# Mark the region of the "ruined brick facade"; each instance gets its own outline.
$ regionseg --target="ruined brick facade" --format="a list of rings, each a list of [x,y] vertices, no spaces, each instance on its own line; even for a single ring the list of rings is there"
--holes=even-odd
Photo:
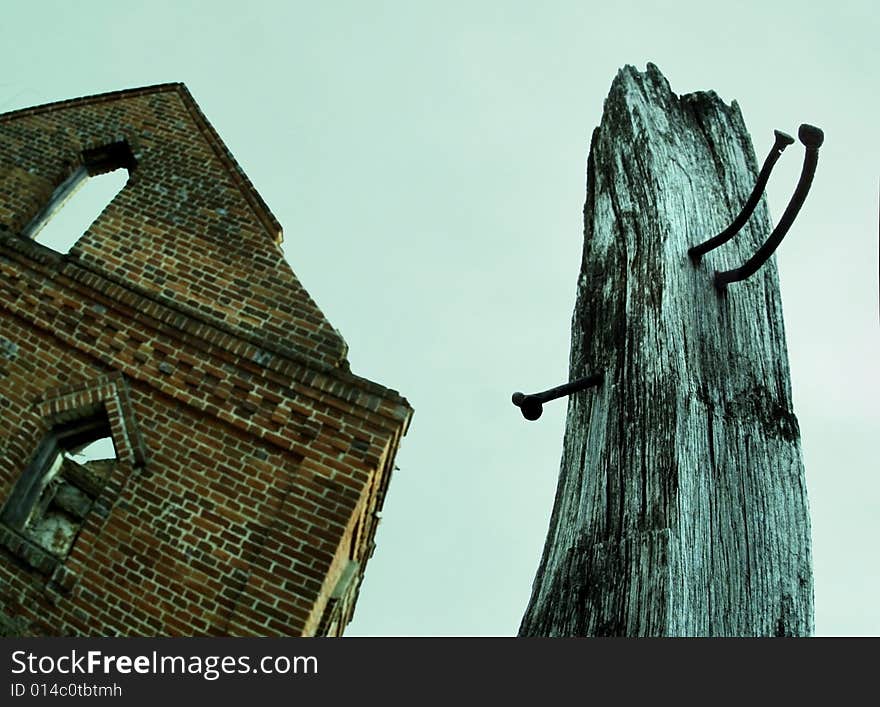
[[[182,84],[167,84],[56,103],[0,115],[0,576],[0,633],[23,635],[339,635],[351,617],[400,440],[412,411],[399,394],[350,373],[345,344],[299,283],[280,252],[281,228]],[[116,168],[128,169],[128,183],[66,255],[28,239],[29,227],[76,171],[94,174]],[[72,455],[90,439],[111,436],[116,459],[79,465]]]

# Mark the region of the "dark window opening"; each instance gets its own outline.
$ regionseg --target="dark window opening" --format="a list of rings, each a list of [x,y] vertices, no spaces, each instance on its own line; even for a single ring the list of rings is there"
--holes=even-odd
[[[48,203],[24,229],[23,235],[60,253],[67,253],[127,183],[129,177],[137,162],[126,142],[117,142],[103,147],[82,151],[82,163],[53,193]]]
[[[86,517],[93,507],[117,461],[110,433],[110,426],[105,414],[91,418],[79,420],[54,427],[40,445],[30,464],[17,483],[0,516],[3,523],[26,539],[57,558],[63,558],[67,556]]]
[[[358,562],[349,560],[346,564],[340,577],[324,609],[316,634],[318,636],[341,636],[346,624],[349,620],[358,591],[360,566]]]

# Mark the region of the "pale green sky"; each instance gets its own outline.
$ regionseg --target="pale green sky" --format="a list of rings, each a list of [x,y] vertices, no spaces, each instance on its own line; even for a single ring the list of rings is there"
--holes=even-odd
[[[821,126],[826,134],[811,195],[778,254],[795,401],[802,432],[813,522],[818,634],[880,635],[880,552],[880,477],[877,460],[880,334],[878,330],[878,13],[873,2],[444,2],[109,2],[6,1],[0,31],[0,112],[97,92],[183,80],[284,227],[288,259],[307,289],[348,342],[353,371],[401,391],[417,410],[402,449],[350,635],[515,635],[546,534],[558,470],[565,403],[549,404],[539,423],[526,423],[510,403],[510,392],[555,386],[566,379],[570,320],[580,260],[586,155],[611,80],[621,65],[657,63],[677,93],[711,89],[740,103],[760,161],[771,144],[774,127],[793,134],[802,121]],[[801,161],[790,154],[777,165],[768,190],[771,213],[778,219],[796,183]]]

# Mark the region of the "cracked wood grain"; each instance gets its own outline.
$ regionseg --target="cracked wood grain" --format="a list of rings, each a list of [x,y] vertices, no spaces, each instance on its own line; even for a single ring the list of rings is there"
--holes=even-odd
[[[744,263],[771,231],[765,199],[736,238],[692,265],[687,249],[726,228],[749,196],[758,172],[752,144],[736,102],[728,106],[712,92],[676,96],[657,68],[650,64],[644,74],[625,66],[611,85],[600,126],[593,133],[588,166],[584,248],[572,326],[570,380],[604,370],[602,386],[570,396],[558,486],[546,544],[519,634],[526,636],[798,636],[813,632],[813,592],[809,514],[798,424],[793,409],[775,258],[754,276],[719,296],[712,282],[712,273]]]

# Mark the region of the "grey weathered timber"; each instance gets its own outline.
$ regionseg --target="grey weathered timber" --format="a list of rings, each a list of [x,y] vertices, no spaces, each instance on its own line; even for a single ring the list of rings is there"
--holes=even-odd
[[[593,133],[588,165],[584,249],[572,327],[570,380],[603,371],[601,386],[570,396],[560,474],[548,538],[519,634],[530,636],[800,636],[813,632],[813,593],[809,515],[798,425],[793,410],[776,265],[773,258],[755,275],[720,294],[713,285],[712,273],[740,265],[759,247],[771,228],[764,198],[739,236],[693,265],[686,250],[726,228],[748,197],[758,172],[752,144],[737,104],[727,105],[711,91],[677,97],[657,68],[649,64],[645,74],[627,66],[617,74],[606,100],[601,124]],[[783,158],[801,160],[803,148],[795,145]],[[772,144],[772,131],[760,136],[762,150]],[[796,228],[788,248],[796,247]]]

